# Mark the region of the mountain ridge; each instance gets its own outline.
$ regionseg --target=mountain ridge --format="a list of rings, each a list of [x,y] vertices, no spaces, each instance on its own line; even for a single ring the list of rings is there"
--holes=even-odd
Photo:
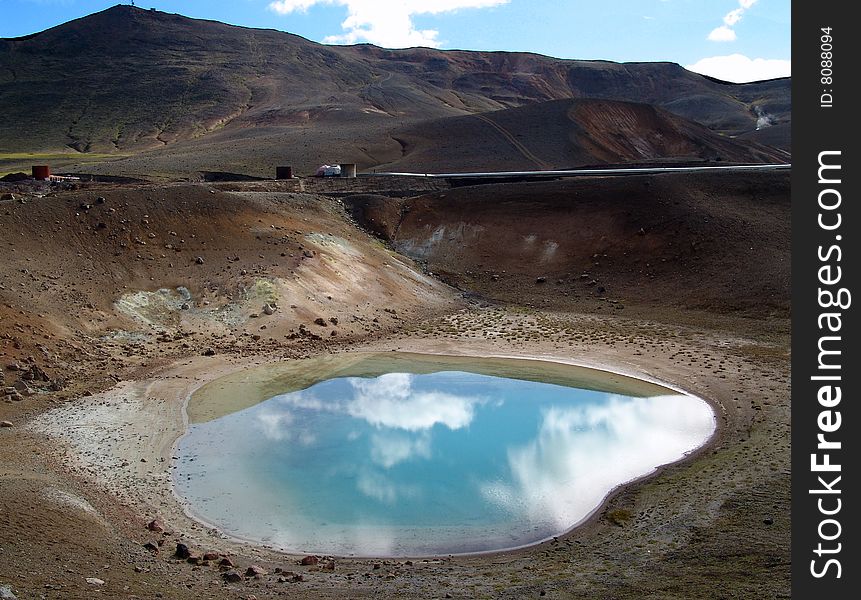
[[[0,152],[68,152],[124,155],[201,146],[198,140],[235,140],[238,150],[249,136],[267,139],[283,135],[286,159],[298,164],[331,154],[334,147],[367,167],[374,164],[373,154],[394,152],[392,133],[428,121],[569,99],[601,99],[649,104],[698,123],[720,135],[735,137],[755,132],[758,116],[765,113],[776,125],[791,122],[790,79],[730,85],[691,72],[674,63],[615,63],[610,61],[557,59],[530,52],[437,50],[428,48],[386,49],[371,45],[327,46],[278,30],[249,28],[120,5],[25,37],[0,39],[0,108],[7,117],[0,129]]]

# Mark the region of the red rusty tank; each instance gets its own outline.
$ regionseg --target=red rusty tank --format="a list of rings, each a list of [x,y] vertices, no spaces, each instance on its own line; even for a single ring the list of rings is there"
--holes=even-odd
[[[32,168],[32,177],[37,180],[46,180],[50,177],[51,173],[50,167],[46,165],[33,165]]]

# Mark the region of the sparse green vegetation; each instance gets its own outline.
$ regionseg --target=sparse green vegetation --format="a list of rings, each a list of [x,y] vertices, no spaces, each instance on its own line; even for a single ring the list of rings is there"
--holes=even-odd
[[[614,525],[621,527],[625,525],[631,520],[632,516],[631,512],[626,509],[617,509],[609,509],[605,515],[608,521]]]

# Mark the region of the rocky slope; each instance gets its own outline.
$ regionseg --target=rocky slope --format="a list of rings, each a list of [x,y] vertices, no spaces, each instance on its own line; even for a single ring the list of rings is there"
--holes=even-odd
[[[211,162],[228,162],[230,153],[242,152],[249,159],[308,166],[324,158],[356,162],[365,167],[390,162],[401,154],[391,132],[429,120],[472,114],[568,98],[601,98],[652,104],[720,133],[734,135],[754,130],[763,113],[775,124],[790,121],[789,79],[738,85],[711,80],[669,63],[627,63],[563,60],[525,53],[441,51],[427,49],[387,50],[371,46],[325,46],[280,31],[248,29],[121,5],[25,38],[0,40],[0,107],[5,117],[0,129],[0,152],[71,152],[87,159],[97,152],[120,156],[145,150],[165,151],[184,141],[187,145],[175,153],[210,157]]]

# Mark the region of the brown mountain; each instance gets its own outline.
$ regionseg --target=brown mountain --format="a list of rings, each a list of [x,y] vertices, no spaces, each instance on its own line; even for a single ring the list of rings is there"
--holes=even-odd
[[[716,133],[703,126],[651,105],[609,100],[563,99],[485,113],[424,121],[396,132],[395,136],[402,146],[402,156],[378,168],[399,171],[420,171],[429,163],[442,170],[527,169],[562,169],[575,166],[676,160],[681,162],[728,161],[745,163],[782,162],[789,159],[789,154],[775,148],[755,143],[742,143]]]
[[[721,82],[692,73],[675,64],[561,60],[529,53],[441,51],[423,48],[388,50],[368,45],[327,47],[281,31],[242,28],[122,5],[24,38],[0,40],[0,108],[6,117],[0,127],[0,152],[77,152],[84,161],[93,152],[136,156],[112,165],[108,170],[172,172],[211,168],[269,173],[272,162],[308,167],[325,160],[357,161],[363,169],[394,163],[404,156],[403,138],[419,137],[448,119],[544,103],[552,113],[559,108],[553,101],[596,98],[652,105],[703,126],[699,132],[735,136],[753,132],[763,114],[776,125],[790,120],[790,81],[786,79],[739,85]],[[551,144],[543,129],[519,140],[548,165],[661,157],[674,145],[653,144],[645,157],[600,141],[581,151],[568,149],[572,128],[565,127]],[[522,113],[494,112],[491,121],[516,117]],[[598,116],[586,115],[586,124],[573,124],[574,129],[588,129]],[[663,135],[644,131],[640,137]],[[425,170],[435,170],[435,157]],[[550,151],[554,142],[563,153]]]

